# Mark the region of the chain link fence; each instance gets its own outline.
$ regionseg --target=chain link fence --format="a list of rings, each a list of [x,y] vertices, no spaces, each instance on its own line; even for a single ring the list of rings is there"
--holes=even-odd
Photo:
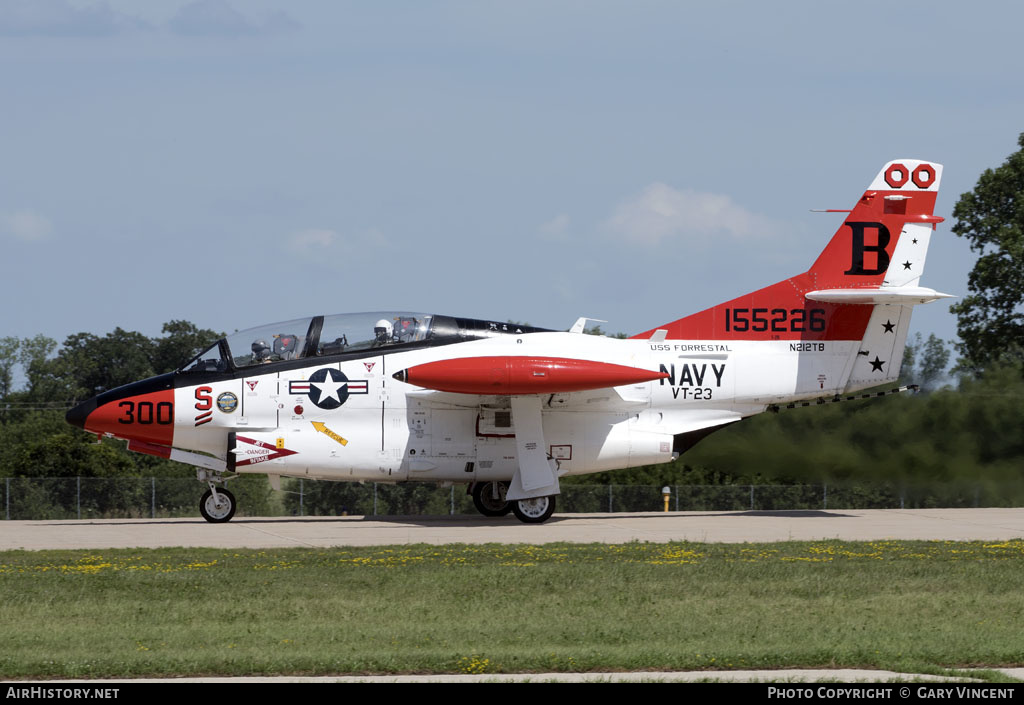
[[[668,509],[675,511],[730,511],[1021,506],[1021,497],[999,488],[968,484],[925,487],[897,487],[886,485],[770,485],[724,486],[675,485],[668,488]],[[187,517],[198,516],[198,503],[207,486],[189,478],[149,478],[6,478],[0,481],[0,510],[6,520]],[[285,478],[281,492],[274,492],[264,477],[240,476],[227,484],[238,500],[237,516],[447,515],[477,514],[464,485],[445,486],[412,482],[399,484],[326,482]],[[666,500],[661,487],[629,485],[588,485],[564,484],[556,505],[559,513],[628,512],[664,511]]]
[[[198,515],[199,500],[208,487],[190,478],[75,478],[4,478],[1,485],[3,518],[13,520],[169,517]],[[248,515],[263,515],[274,512],[272,492],[266,479],[261,477],[240,477],[230,483],[230,488]]]

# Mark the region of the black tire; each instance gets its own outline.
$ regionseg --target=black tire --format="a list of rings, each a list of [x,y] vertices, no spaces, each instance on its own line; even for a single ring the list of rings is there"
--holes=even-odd
[[[208,489],[203,495],[200,501],[200,513],[206,521],[213,523],[223,523],[229,521],[235,514],[237,503],[232,493],[226,489],[221,488],[216,491],[223,504],[219,507],[214,503],[212,491]]]
[[[497,483],[499,490],[499,499],[495,500],[492,495],[492,486],[496,483],[488,482],[480,482],[474,484],[472,492],[473,501],[476,508],[482,515],[490,517],[504,516],[513,510],[513,503],[504,499],[509,485],[503,482]]]
[[[554,511],[556,499],[554,495],[545,497],[520,500],[511,502],[512,506],[512,510],[517,518],[524,523],[542,523],[551,517]]]

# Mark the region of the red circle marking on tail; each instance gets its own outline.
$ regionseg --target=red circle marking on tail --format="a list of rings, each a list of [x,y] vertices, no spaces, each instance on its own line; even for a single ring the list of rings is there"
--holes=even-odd
[[[925,189],[932,185],[935,180],[935,171],[931,165],[926,164],[922,164],[914,169],[912,177],[913,182],[918,188]]]
[[[903,165],[899,163],[894,163],[887,168],[884,179],[894,189],[902,188],[906,183],[910,177],[908,169]]]

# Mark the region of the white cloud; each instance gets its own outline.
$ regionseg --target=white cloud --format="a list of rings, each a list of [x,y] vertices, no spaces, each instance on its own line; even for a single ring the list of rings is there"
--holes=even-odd
[[[0,229],[18,239],[30,242],[44,240],[49,237],[52,232],[52,224],[48,219],[30,211],[21,211],[11,214],[0,214]]]
[[[291,233],[286,240],[287,249],[300,254],[308,254],[317,252],[332,246],[339,236],[335,231],[324,229],[307,229]]]
[[[611,231],[631,242],[654,246],[667,239],[694,240],[700,238],[727,236],[737,240],[761,239],[779,232],[779,224],[766,217],[753,213],[736,203],[727,195],[694,191],[686,189],[678,190],[659,181],[648,186],[639,194],[619,204],[611,217],[605,224]]]
[[[250,20],[224,0],[196,0],[184,6],[168,21],[167,26],[173,33],[191,36],[218,36],[223,37],[282,33],[299,28],[299,24],[282,11],[276,11],[261,24]]]
[[[300,24],[282,10],[273,11],[262,21],[254,20],[237,10],[225,0],[194,0],[180,7],[170,19],[156,27],[133,15],[114,9],[104,0],[92,2],[73,2],[69,0],[0,0],[0,36],[56,36],[101,37],[133,31],[160,29],[184,36],[202,36],[229,37],[283,34],[300,28]]]
[[[563,213],[544,223],[539,228],[539,232],[545,239],[554,240],[564,240],[568,238],[568,229],[570,221],[569,216]]]
[[[129,30],[146,28],[147,24],[135,17],[115,11],[105,2],[99,2],[84,6],[76,6],[66,0],[0,0],[0,36],[106,36]]]
[[[306,256],[319,256],[331,252],[345,252],[347,256],[352,256],[356,252],[391,250],[395,249],[394,245],[380,230],[373,228],[362,231],[356,235],[342,234],[334,230],[322,228],[311,228],[292,232],[284,240],[285,249],[295,254]]]

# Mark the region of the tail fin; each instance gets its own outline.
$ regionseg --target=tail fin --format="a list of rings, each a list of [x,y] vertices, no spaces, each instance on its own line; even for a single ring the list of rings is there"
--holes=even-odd
[[[943,170],[941,165],[903,158],[886,164],[854,207],[838,231],[807,273],[817,289],[828,289],[917,286],[923,270],[929,237],[935,225],[944,219],[932,215]]]
[[[946,296],[918,286],[930,238],[935,225],[944,219],[933,215],[942,169],[940,164],[903,158],[886,164],[850,211],[842,225],[808,271],[777,283],[632,337],[649,338],[659,329],[667,330],[667,339],[692,340],[741,340],[860,341],[865,337],[874,310],[881,305],[900,306],[925,302]],[[909,308],[900,324],[905,339]]]

